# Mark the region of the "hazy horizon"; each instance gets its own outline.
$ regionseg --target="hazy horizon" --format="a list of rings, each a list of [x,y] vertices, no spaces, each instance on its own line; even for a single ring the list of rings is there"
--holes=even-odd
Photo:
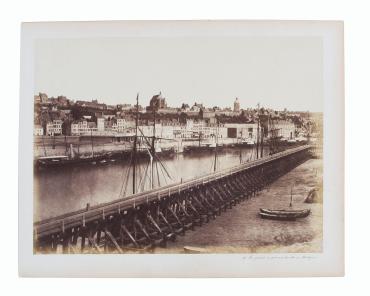
[[[40,39],[35,42],[35,94],[42,92],[51,97],[63,95],[72,100],[96,100],[110,105],[123,104],[135,104],[136,94],[140,96],[139,105],[147,106],[152,96],[161,92],[169,107],[180,107],[183,102],[192,105],[196,102],[208,107],[233,107],[234,99],[238,97],[242,109],[255,108],[258,103],[263,107],[281,110],[323,112],[323,64],[322,39],[317,37],[211,37],[203,38],[197,37],[155,38],[151,37],[129,38]]]

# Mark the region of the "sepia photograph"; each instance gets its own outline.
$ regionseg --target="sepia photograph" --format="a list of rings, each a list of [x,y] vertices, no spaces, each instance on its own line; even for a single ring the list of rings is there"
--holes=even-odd
[[[27,92],[27,100],[32,103],[32,180],[32,255],[39,257],[52,254],[67,257],[71,255],[133,255],[183,254],[187,256],[217,254],[304,254],[322,254],[324,250],[324,203],[333,196],[326,196],[324,170],[334,170],[325,166],[324,144],[327,139],[324,129],[327,114],[325,107],[327,92],[325,38],[319,34],[298,33],[286,34],[266,34],[261,23],[261,33],[247,34],[256,28],[255,22],[172,22],[180,28],[178,34],[164,34],[171,26],[171,22],[118,22],[119,26],[129,28],[129,33],[123,34],[69,34],[74,25],[66,24],[67,34],[42,35],[32,39],[32,93]],[[154,27],[162,34],[148,33]],[[60,32],[61,23],[55,27],[55,32]],[[82,30],[92,23],[81,24]],[[272,24],[279,30],[282,23]],[[149,29],[140,30],[140,24]],[[197,24],[201,31],[193,30]]]

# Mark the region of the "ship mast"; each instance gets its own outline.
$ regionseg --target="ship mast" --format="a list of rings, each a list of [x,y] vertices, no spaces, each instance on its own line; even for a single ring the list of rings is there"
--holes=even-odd
[[[42,140],[44,151],[44,156],[48,156],[47,155],[45,144],[44,137],[44,132],[42,135]]]
[[[137,148],[138,130],[138,113],[139,115],[138,100],[139,94],[137,94],[136,103],[136,109],[135,128],[135,133],[133,149],[133,189],[133,194],[137,193],[136,192],[136,171],[137,153]]]
[[[150,154],[151,154],[150,157],[151,164],[150,162],[151,172],[151,181],[150,186],[152,190],[154,186],[154,169],[155,153],[156,153],[155,149],[156,131],[156,105],[154,105],[153,108],[153,133],[151,149]]]
[[[307,111],[307,115],[308,121],[307,119],[308,128],[307,139],[307,143],[310,144],[310,138],[311,130],[310,115],[309,111]]]
[[[65,148],[65,153],[67,156],[68,151],[68,147],[66,138],[66,134],[64,138]]]
[[[260,156],[262,159],[263,155],[263,146],[264,142],[263,144],[264,132],[264,128],[261,123],[261,143],[260,147],[261,145],[260,150],[261,150],[260,152]]]
[[[92,155],[92,159],[94,159],[94,147],[93,143],[92,128],[90,131],[90,139],[91,143]]]
[[[242,146],[241,148],[243,142],[242,141],[242,131],[240,131],[241,146],[240,145],[239,153],[239,157],[240,165],[242,162]]]
[[[215,153],[214,157],[215,155],[214,162],[214,172],[216,172],[217,168],[217,159],[218,155],[217,154],[218,150],[217,152],[218,140],[218,134],[219,124],[217,119],[216,118],[217,122],[216,131],[215,148]]]
[[[268,125],[270,126],[270,130],[268,134],[269,135],[270,137],[269,151],[269,155],[271,155],[275,153],[275,136],[274,125],[271,113],[268,118]],[[271,135],[270,136],[269,134],[271,131]]]
[[[154,104],[152,108],[153,110],[152,109],[153,117],[153,134],[152,139],[151,152],[153,157],[154,157],[155,149],[155,138],[156,132],[155,128],[156,120],[156,113],[155,109],[156,107]]]
[[[258,113],[257,130],[257,141],[256,145],[257,159],[259,158],[259,142],[260,126],[260,120],[259,113],[260,105],[258,102],[257,107],[258,107],[258,111],[257,115]]]

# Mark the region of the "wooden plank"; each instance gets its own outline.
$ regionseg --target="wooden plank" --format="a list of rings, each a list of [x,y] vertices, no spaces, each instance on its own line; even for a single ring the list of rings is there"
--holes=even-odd
[[[105,232],[106,235],[111,241],[114,245],[117,251],[121,254],[125,253],[123,251],[113,236],[110,231],[106,229]]]
[[[146,230],[145,228],[140,221],[141,220],[135,219],[135,224],[137,224],[142,232],[143,232],[147,239],[149,239],[151,242],[152,240],[149,234]]]
[[[155,221],[151,215],[149,214],[147,214],[147,217],[149,220],[160,233],[163,234],[163,232],[161,228],[159,226]]]
[[[102,254],[102,253],[97,244],[93,236],[91,235],[88,236],[89,244],[91,245],[92,249],[93,249],[99,253],[97,254]]]
[[[121,225],[121,229],[125,232],[135,246],[135,247],[139,247],[139,245],[136,241],[132,235],[128,230],[125,225]]]
[[[172,207],[167,207],[168,209],[174,217],[179,224],[183,227],[184,225],[183,224],[176,214],[171,208]]]
[[[163,211],[159,211],[158,215],[161,217],[164,222],[168,227],[172,233],[174,233],[172,225],[170,224],[162,212]]]

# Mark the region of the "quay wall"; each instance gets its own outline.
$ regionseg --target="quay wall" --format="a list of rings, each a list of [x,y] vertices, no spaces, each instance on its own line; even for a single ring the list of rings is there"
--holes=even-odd
[[[35,136],[34,141],[34,157],[35,159],[46,156],[67,156],[72,158],[82,156],[91,156],[94,152],[94,155],[100,155],[108,153],[116,153],[132,150],[132,142],[125,140],[126,141],[113,137],[101,137],[97,136],[93,137],[83,136],[63,136],[49,137]],[[199,139],[175,139],[171,141],[161,141],[159,146],[163,149],[168,149],[172,148],[176,151],[183,152],[183,148],[191,146],[195,147],[199,145]],[[227,138],[223,138],[218,141],[218,145],[231,145],[237,143],[237,139]]]

